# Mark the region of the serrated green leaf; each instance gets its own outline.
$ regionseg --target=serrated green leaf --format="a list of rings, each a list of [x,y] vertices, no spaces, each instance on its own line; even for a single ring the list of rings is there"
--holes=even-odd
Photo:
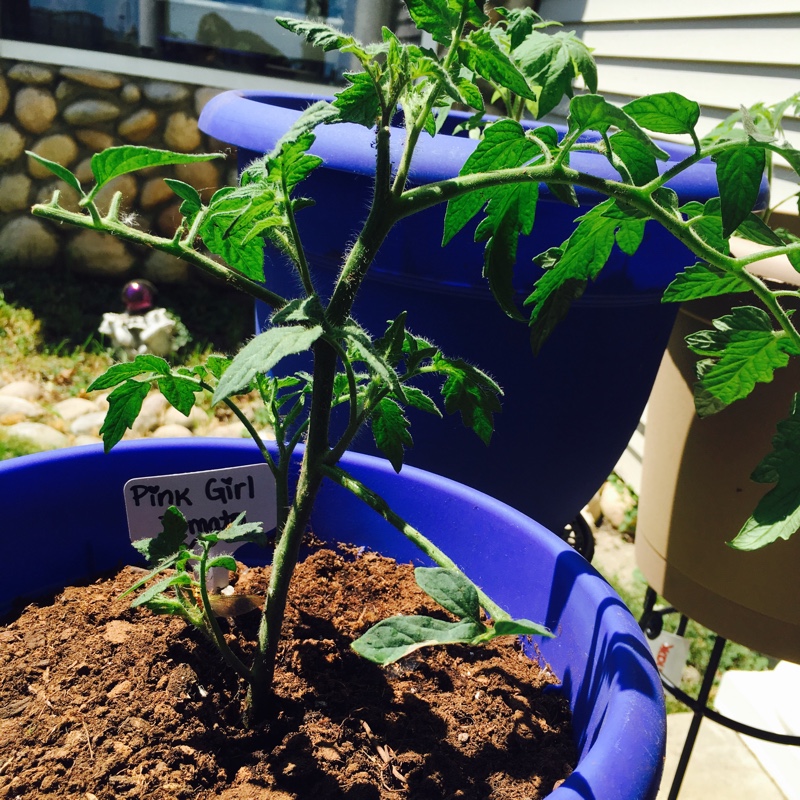
[[[466,66],[491,83],[503,87],[514,94],[532,101],[536,101],[536,96],[529,85],[525,76],[517,67],[507,54],[501,50],[494,38],[487,29],[474,30],[460,43],[459,55]]]
[[[263,529],[263,522],[257,522],[249,523],[241,521],[247,516],[242,512],[235,521],[221,530],[216,532],[218,540],[228,543],[238,543],[247,542],[254,543],[260,546],[266,546],[268,542],[267,536]]]
[[[438,567],[417,567],[415,571],[415,579],[420,588],[447,611],[459,618],[479,622],[481,612],[477,589],[464,575],[455,570]]]
[[[700,108],[698,104],[674,92],[667,92],[640,97],[623,106],[624,111],[636,121],[641,127],[654,132],[672,134],[689,134],[694,130],[700,115]]]
[[[570,103],[570,109],[567,121],[571,132],[593,130],[605,135],[612,126],[628,133],[656,158],[662,160],[668,160],[669,155],[655,144],[636,122],[633,118],[620,109],[608,102],[602,96],[593,94],[575,96]]]
[[[369,335],[351,318],[339,331],[352,353],[354,359],[363,361],[374,375],[378,376],[381,381],[390,387],[391,391],[403,402],[405,402],[404,388],[392,364],[389,360],[376,349]]]
[[[762,218],[751,212],[736,230],[735,234],[750,241],[769,246],[782,246],[785,242],[764,222]]]
[[[183,514],[175,506],[171,506],[166,509],[162,518],[162,531],[152,538],[139,539],[132,542],[135,549],[152,565],[159,564],[165,560],[175,556],[185,543],[188,524]]]
[[[541,87],[537,99],[536,117],[541,118],[554,109],[563,97],[573,97],[573,83],[576,77],[582,76],[590,92],[595,92],[597,88],[597,71],[591,52],[572,32],[560,32],[550,35],[532,31],[525,38],[513,51],[514,59],[531,85]]]
[[[273,327],[253,339],[240,350],[221,377],[212,398],[212,402],[216,403],[249,387],[256,374],[270,372],[284,357],[309,350],[323,332],[322,326],[318,325],[310,327],[295,325],[283,327]]]
[[[772,441],[772,450],[762,461],[751,476],[756,482],[776,484],[759,502],[754,512],[730,544],[733,548],[741,550],[755,550],[779,539],[788,539],[800,529],[800,396],[794,395],[790,417],[778,423],[776,434]]]
[[[231,363],[232,359],[222,356],[211,355],[207,359],[205,365],[207,368],[215,378],[220,379]]]
[[[162,358],[151,354],[140,354],[135,357],[133,361],[114,364],[90,384],[88,391],[104,390],[115,386],[131,378],[146,375],[167,375],[171,372],[168,362]]]
[[[345,73],[344,78],[351,82],[349,86],[337,93],[333,105],[338,109],[342,121],[350,122],[370,128],[375,127],[377,121],[380,117],[381,111],[380,101],[374,81],[366,71],[358,73]]]
[[[658,171],[657,162],[651,150],[643,144],[636,138],[626,131],[619,131],[610,137],[612,152],[622,161],[629,173],[634,185],[644,185],[658,177]]]
[[[363,657],[375,663],[383,665],[392,663],[423,647],[435,645],[470,642],[485,630],[483,625],[471,621],[449,622],[422,616],[397,616],[382,621],[371,628],[362,636],[351,644],[352,649]]]
[[[141,146],[124,145],[126,146],[112,147],[93,155],[91,159],[91,169],[97,183],[90,193],[93,198],[101,187],[118,176],[145,168],[201,162],[225,157],[223,153],[205,154],[194,154],[178,153]]]
[[[404,389],[408,406],[421,410],[439,417],[443,416],[440,410],[436,404],[430,397],[417,387],[405,385]]]
[[[459,18],[458,12],[452,9],[447,0],[406,0],[407,9],[417,29],[430,33],[435,42],[447,46],[451,43]]]
[[[126,431],[132,427],[141,409],[143,401],[149,391],[150,385],[146,382],[129,379],[114,389],[108,397],[109,407],[99,433],[103,439],[105,452],[110,451],[121,439]]]
[[[174,408],[187,417],[191,411],[195,403],[195,394],[201,390],[200,386],[195,382],[184,378],[170,375],[159,378],[157,384],[160,391],[165,398]]]
[[[523,166],[541,154],[540,146],[527,138],[521,124],[509,119],[503,119],[486,127],[483,138],[465,162],[459,174],[461,176]],[[442,245],[447,244],[487,203],[490,199],[506,190],[514,191],[516,187],[498,187],[488,190],[471,192],[447,203]]]
[[[322,323],[325,312],[318,295],[295,299],[289,302],[272,316],[271,321],[273,325],[280,325],[296,323]]]
[[[350,35],[345,34],[326,24],[319,21],[304,19],[276,17],[275,21],[282,27],[304,38],[310,44],[327,52],[334,50],[353,53],[362,59],[367,59],[367,54],[362,44]]]
[[[402,469],[405,448],[413,446],[413,440],[408,430],[409,424],[399,404],[390,398],[384,398],[374,407],[370,420],[371,428],[376,445],[383,455],[388,459],[395,471],[399,473]]]
[[[665,291],[662,297],[662,302],[685,302],[702,298],[749,291],[749,286],[744,280],[734,273],[723,270],[715,266],[701,262],[689,267],[677,276]]]
[[[712,156],[716,166],[716,175],[720,190],[721,212],[723,227],[722,233],[726,239],[748,218],[758,199],[766,162],[766,155],[764,149],[753,147],[735,147]]]
[[[85,195],[80,182],[74,174],[70,170],[58,163],[43,157],[31,151],[25,151],[26,155],[50,171],[62,180],[82,197]]]
[[[687,344],[694,353],[717,360],[705,369],[699,383],[699,388],[713,396],[725,406],[748,395],[758,382],[771,382],[775,370],[788,364],[790,354],[797,355],[796,349],[790,339],[782,332],[774,331],[770,318],[764,310],[750,306],[732,308],[731,313],[713,321],[714,330],[698,332],[687,337]]]
[[[488,445],[494,429],[493,414],[502,411],[498,397],[502,395],[502,390],[487,374],[460,359],[449,359],[437,352],[432,360],[436,371],[447,376],[441,390],[447,413],[460,413],[463,424],[475,432],[484,443]]]

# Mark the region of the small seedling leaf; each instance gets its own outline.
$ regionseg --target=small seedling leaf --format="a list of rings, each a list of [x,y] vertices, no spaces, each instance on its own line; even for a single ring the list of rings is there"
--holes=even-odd
[[[494,624],[492,629],[496,637],[509,635],[518,636],[541,636],[552,639],[553,634],[546,627],[526,619],[514,619],[512,620],[497,620]]]
[[[672,134],[689,134],[694,130],[700,115],[700,108],[698,104],[674,92],[667,92],[638,98],[623,106],[623,110],[637,122],[641,127],[654,132]]]
[[[162,394],[172,406],[187,418],[195,403],[195,394],[201,390],[201,387],[194,381],[176,376],[170,375],[159,378],[157,382],[158,387]]]
[[[104,390],[111,388],[132,378],[143,376],[169,375],[170,369],[168,362],[160,357],[148,354],[143,354],[135,357],[133,361],[114,364],[90,384],[88,391]]]
[[[139,539],[132,542],[135,549],[152,565],[158,565],[165,560],[174,558],[185,542],[186,534],[188,530],[188,524],[183,514],[175,506],[169,506],[162,517],[162,531],[156,537]]]
[[[149,392],[149,383],[130,379],[115,388],[108,397],[109,407],[99,433],[103,439],[105,452],[110,451],[121,439],[127,430],[131,428],[141,409],[144,399]]]
[[[178,601],[170,601],[170,598],[163,597],[159,598],[165,590],[175,586],[192,586],[192,577],[187,572],[178,572],[164,578],[151,586],[135,598],[131,603],[131,608],[135,608],[141,606],[147,606],[158,597],[161,602],[167,601],[166,605],[158,606],[167,609],[167,613],[183,613],[184,609]],[[180,611],[173,610],[173,602],[181,606]],[[153,610],[157,610],[154,606]]]
[[[449,622],[423,616],[396,616],[379,622],[351,644],[352,649],[368,660],[383,665],[392,663],[423,647],[435,645],[458,643],[470,643],[485,631],[485,626],[473,621]]]
[[[402,468],[405,448],[413,446],[413,440],[408,430],[409,424],[399,404],[390,398],[384,397],[374,408],[371,419],[371,428],[376,445],[383,455],[388,459],[395,471],[399,473]]]
[[[463,574],[455,570],[438,567],[431,568],[419,567],[415,569],[415,578],[418,585],[424,591],[443,608],[461,619],[468,619],[476,622],[480,622],[480,607],[477,589]]]
[[[26,151],[26,155],[33,159],[58,177],[78,193],[82,198],[85,194],[78,179],[70,170],[58,163],[43,157],[31,151]]]

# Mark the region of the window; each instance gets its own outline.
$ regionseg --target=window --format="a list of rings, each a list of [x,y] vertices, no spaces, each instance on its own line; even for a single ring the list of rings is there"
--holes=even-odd
[[[327,54],[306,45],[301,39],[275,24],[275,17],[283,15],[322,19],[347,32],[354,32],[366,22],[371,37],[384,25],[394,26],[398,3],[394,0],[17,0],[13,3],[3,3],[0,19],[0,36],[16,40],[140,56],[218,68],[326,82],[336,81],[350,64],[337,53]]]

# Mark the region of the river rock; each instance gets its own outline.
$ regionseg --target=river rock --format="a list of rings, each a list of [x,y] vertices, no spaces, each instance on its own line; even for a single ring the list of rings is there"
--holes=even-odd
[[[208,415],[199,407],[193,406],[188,416],[170,406],[165,412],[163,418],[164,425],[180,425],[190,430],[194,430],[208,422]]]
[[[152,434],[152,438],[182,438],[191,437],[192,435],[191,431],[183,425],[175,424],[165,424],[158,427]]]
[[[144,263],[144,277],[157,284],[173,284],[186,282],[189,276],[189,267],[187,263],[176,257],[160,251],[152,251]]]
[[[204,202],[208,202],[215,191],[219,188],[220,176],[218,167],[212,162],[200,161],[176,166],[174,170],[176,178],[194,187],[200,194]]]
[[[15,211],[20,211],[28,208],[31,183],[30,178],[23,173],[5,173],[0,178],[0,213],[7,213]]]
[[[66,122],[71,125],[82,126],[90,125],[100,122],[107,122],[117,119],[121,113],[120,107],[108,101],[95,99],[84,99],[71,104],[64,110],[63,115]]]
[[[150,392],[145,398],[142,404],[141,410],[133,426],[134,433],[142,434],[153,431],[162,424],[163,416],[166,409],[169,405],[168,401],[158,392]]]
[[[18,63],[9,69],[7,74],[10,79],[27,84],[35,84],[39,85],[51,83],[55,75],[52,70],[44,66],[32,63]]]
[[[16,94],[14,108],[16,118],[25,129],[34,134],[41,134],[50,128],[57,114],[57,105],[55,99],[50,91],[35,87],[25,87]]]
[[[201,87],[196,90],[194,95],[195,105],[195,113],[199,116],[207,103],[223,91],[222,89],[209,87]]]
[[[155,131],[159,122],[157,114],[150,109],[140,109],[121,122],[118,127],[118,134],[125,140],[135,143],[140,143],[152,135]]]
[[[94,152],[99,152],[113,146],[115,142],[114,137],[106,133],[91,129],[80,129],[75,132],[76,139]]]
[[[41,139],[30,149],[35,153],[40,156],[68,168],[75,161],[78,155],[78,147],[74,140],[66,134],[54,134]],[[35,178],[43,179],[51,177],[53,173],[34,159],[28,158],[28,172]]]
[[[0,266],[11,266],[15,268],[46,269],[54,265],[59,249],[59,243],[51,227],[39,220],[27,216],[23,216],[12,220],[0,230]]]
[[[10,435],[23,440],[36,447],[46,450],[63,448],[70,444],[69,436],[43,423],[24,421],[6,427],[6,432]]]
[[[142,94],[140,87],[134,83],[127,83],[122,89],[120,96],[124,102],[132,105],[140,101]]]
[[[10,99],[10,93],[7,82],[4,77],[0,74],[0,117],[4,114],[8,106]]]
[[[39,404],[24,398],[11,395],[0,394],[0,421],[4,419],[11,418],[31,419],[41,417],[44,413],[44,409]]]
[[[76,190],[65,182],[60,180],[40,186],[37,191],[35,199],[37,203],[47,204],[52,201],[55,191],[59,191],[59,205],[65,209],[76,213],[81,211],[79,204],[81,198]]]
[[[122,202],[120,207],[123,209],[130,209],[136,198],[138,190],[138,185],[134,176],[130,174],[124,174],[118,176],[107,183],[103,187],[97,194],[94,201],[103,215],[107,212],[114,194],[119,191],[122,195]]]
[[[81,415],[72,420],[69,429],[72,434],[76,436],[98,436],[105,419],[105,412],[96,410]]]
[[[175,194],[164,181],[162,177],[148,179],[143,185],[140,197],[140,205],[145,209],[149,209],[175,198]]]
[[[166,105],[179,103],[186,99],[189,95],[188,88],[179,84],[161,81],[151,81],[144,84],[144,96],[151,102],[157,105]]]
[[[17,159],[22,153],[25,146],[25,142],[24,138],[14,126],[8,123],[0,123],[0,167],[4,167]]]
[[[105,235],[95,231],[84,230],[80,232],[69,241],[66,250],[66,254],[71,267],[77,272],[86,274],[105,275],[122,275],[130,269],[133,263],[133,258],[125,246],[123,242],[109,235]]]
[[[53,410],[66,422],[70,422],[83,415],[93,413],[99,411],[94,402],[85,398],[77,397],[71,397],[58,402],[53,406]]]
[[[98,89],[113,90],[119,88],[122,84],[121,78],[115,74],[87,69],[70,67],[65,67],[60,70],[60,74],[64,77],[90,87]]]
[[[190,152],[198,149],[201,143],[201,136],[198,128],[197,119],[182,112],[175,112],[168,117],[164,133],[164,141],[169,148],[182,152]]]
[[[26,380],[18,380],[11,382],[0,388],[0,395],[22,398],[31,401],[36,401],[41,397],[42,393],[41,387],[37,382]]]

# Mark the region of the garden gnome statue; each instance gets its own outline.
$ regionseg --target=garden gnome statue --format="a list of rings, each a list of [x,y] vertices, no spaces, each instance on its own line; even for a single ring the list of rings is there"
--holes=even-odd
[[[132,280],[125,285],[122,292],[122,298],[126,310],[122,313],[106,312],[98,329],[100,333],[110,336],[116,353],[121,360],[128,361],[140,354],[148,353],[164,357],[170,354],[175,348],[174,338],[176,322],[167,315],[166,309],[153,307],[155,287],[146,280]]]

